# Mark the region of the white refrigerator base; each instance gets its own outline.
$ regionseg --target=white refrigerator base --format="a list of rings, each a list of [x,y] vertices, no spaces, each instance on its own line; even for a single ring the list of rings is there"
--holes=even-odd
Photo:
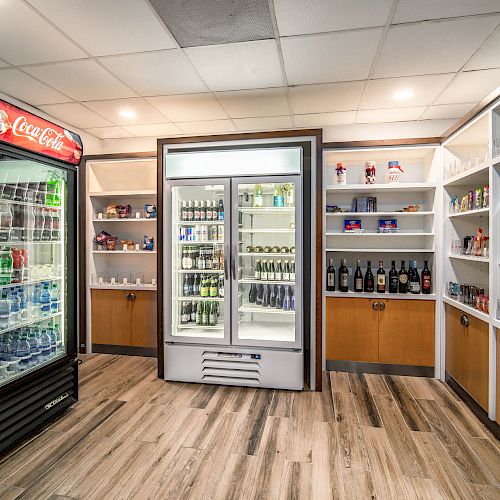
[[[255,387],[292,390],[302,390],[304,386],[303,360],[303,351],[285,351],[235,346],[218,346],[167,344],[165,348],[165,380],[186,382]]]

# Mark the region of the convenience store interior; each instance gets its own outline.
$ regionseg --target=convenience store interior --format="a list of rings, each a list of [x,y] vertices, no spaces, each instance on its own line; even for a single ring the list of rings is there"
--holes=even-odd
[[[6,206],[5,186],[12,184],[10,154],[26,155],[31,142],[16,143],[16,126],[3,103],[80,137],[84,147],[73,198],[43,209],[60,215],[56,239],[77,251],[77,264],[67,271],[54,265],[50,251],[42,252],[40,270],[71,277],[79,298],[76,310],[63,315],[72,302],[57,291],[64,338],[58,348],[75,366],[75,400],[56,410],[65,393],[41,404],[50,413],[10,446],[0,446],[0,498],[272,498],[433,498],[500,498],[500,4],[499,0],[254,0],[187,2],[179,0],[0,0],[0,206]],[[12,416],[8,377],[22,387],[23,373],[13,373],[3,351],[9,331],[0,329],[0,438]],[[64,215],[73,200],[78,221]],[[67,247],[57,246],[59,260]],[[52,170],[43,173],[51,184]]]

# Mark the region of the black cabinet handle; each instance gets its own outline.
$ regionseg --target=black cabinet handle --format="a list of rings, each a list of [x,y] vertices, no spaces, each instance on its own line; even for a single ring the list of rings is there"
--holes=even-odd
[[[468,327],[469,327],[470,320],[468,316],[464,314],[461,317],[461,325],[467,328]]]
[[[135,293],[130,292],[126,294],[126,299],[130,301],[135,301],[137,297]]]

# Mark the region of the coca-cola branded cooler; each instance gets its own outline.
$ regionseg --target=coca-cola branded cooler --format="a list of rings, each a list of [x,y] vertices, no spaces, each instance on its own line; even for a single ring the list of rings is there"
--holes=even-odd
[[[79,136],[0,99],[0,453],[31,433],[76,401],[78,397],[76,347],[77,336],[76,269],[76,199],[77,169],[82,153],[82,144]]]

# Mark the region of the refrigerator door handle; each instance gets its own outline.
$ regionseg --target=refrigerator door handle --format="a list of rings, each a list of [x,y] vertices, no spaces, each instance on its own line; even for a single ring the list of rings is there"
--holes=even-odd
[[[231,263],[232,271],[232,276],[233,280],[236,280],[236,261],[237,247],[237,243],[233,243],[233,251],[231,256],[232,264]]]
[[[226,243],[225,247],[224,264],[224,274],[226,282],[228,279],[229,281],[229,258],[228,260],[229,253],[229,244]]]

